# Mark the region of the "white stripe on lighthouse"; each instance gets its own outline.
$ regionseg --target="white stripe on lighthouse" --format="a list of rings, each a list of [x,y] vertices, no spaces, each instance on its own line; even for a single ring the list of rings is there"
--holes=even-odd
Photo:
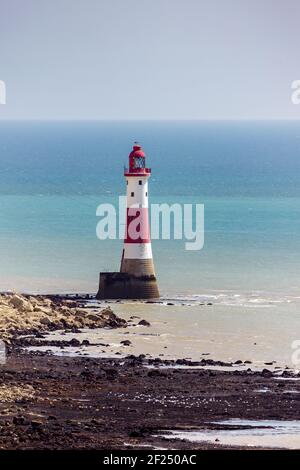
[[[124,259],[152,259],[152,252],[151,243],[125,243],[124,246]]]
[[[148,208],[148,176],[134,176],[130,177],[126,176],[127,186],[127,208],[133,207],[137,207]],[[141,180],[141,185],[140,183]]]

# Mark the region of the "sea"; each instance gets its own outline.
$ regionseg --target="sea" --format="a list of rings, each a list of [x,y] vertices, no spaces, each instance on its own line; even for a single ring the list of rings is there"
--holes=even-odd
[[[163,302],[157,305],[133,303],[118,304],[115,310],[128,316],[137,313],[151,322],[156,329],[153,335],[171,335],[175,340],[169,344],[170,356],[180,347],[181,355],[197,359],[205,352],[215,359],[252,359],[262,364],[273,359],[282,365],[296,366],[293,354],[300,332],[300,123],[293,121],[0,121],[0,290],[36,293],[96,293],[98,285],[99,272],[119,270],[123,240],[99,240],[95,234],[99,218],[96,214],[97,206],[106,203],[117,204],[119,196],[126,194],[123,169],[134,141],[139,141],[147,154],[147,164],[152,170],[149,186],[150,203],[204,204],[204,245],[200,251],[186,251],[185,240],[153,240],[152,246],[156,271]],[[145,342],[157,352],[155,341],[145,335],[140,350],[145,349]]]

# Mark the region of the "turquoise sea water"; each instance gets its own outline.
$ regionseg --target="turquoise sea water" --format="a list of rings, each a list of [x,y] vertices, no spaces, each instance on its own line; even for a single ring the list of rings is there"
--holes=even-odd
[[[151,202],[205,203],[205,247],[199,252],[186,251],[182,241],[153,241],[154,258],[161,291],[166,296],[183,296],[212,295],[216,299],[250,299],[254,291],[257,298],[263,296],[281,300],[300,296],[300,123],[294,122],[23,122],[0,122],[0,289],[52,292],[93,292],[97,291],[98,273],[102,270],[118,270],[122,245],[121,240],[99,241],[96,237],[96,208],[101,202],[115,202],[117,197],[125,193],[123,167],[134,140],[139,140],[145,149],[152,172],[149,189]]]

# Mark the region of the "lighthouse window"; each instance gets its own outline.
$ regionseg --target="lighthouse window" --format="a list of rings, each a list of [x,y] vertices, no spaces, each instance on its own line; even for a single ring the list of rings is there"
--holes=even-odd
[[[147,191],[146,194],[145,192],[146,196],[148,195]]]
[[[134,192],[131,192],[131,197],[134,197]]]
[[[139,185],[142,185],[142,180],[139,180]]]
[[[135,157],[134,160],[134,168],[145,168],[145,158],[143,157]]]

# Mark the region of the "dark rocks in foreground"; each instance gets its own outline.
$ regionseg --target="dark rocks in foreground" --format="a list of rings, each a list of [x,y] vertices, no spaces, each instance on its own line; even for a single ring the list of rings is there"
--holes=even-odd
[[[164,361],[160,358],[147,359],[145,355],[135,356],[131,355],[123,359],[103,359],[42,356],[31,354],[20,354],[13,352],[0,370],[0,449],[119,449],[156,447],[178,449],[209,448],[215,445],[170,440],[158,436],[164,430],[212,429],[214,421],[233,418],[252,419],[300,419],[300,407],[294,394],[283,392],[291,387],[283,381],[272,380],[274,374],[270,371],[255,372],[242,370],[229,372],[190,368],[187,364],[185,368],[176,368],[177,361]],[[300,382],[294,381],[292,388],[300,393]],[[258,392],[267,387],[268,393]],[[163,367],[171,364],[176,367]]]

